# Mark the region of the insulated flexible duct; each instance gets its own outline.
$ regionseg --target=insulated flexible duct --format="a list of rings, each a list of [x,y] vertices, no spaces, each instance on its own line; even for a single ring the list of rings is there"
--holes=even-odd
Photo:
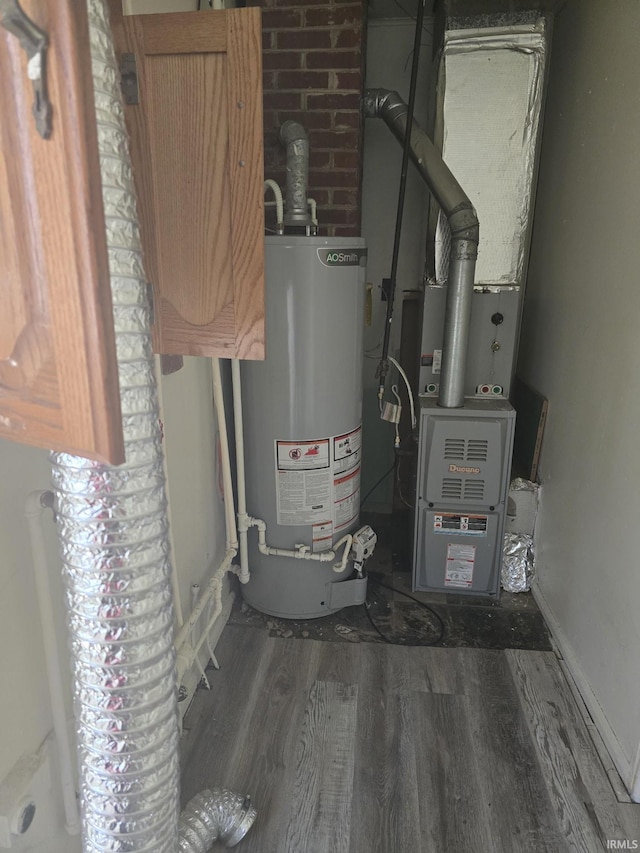
[[[180,818],[179,832],[180,836],[179,853],[206,853],[216,841],[221,843],[226,847],[235,847],[244,837],[256,818],[256,810],[250,805],[249,797],[245,798],[225,789],[216,789],[200,791],[186,806]]]
[[[464,406],[464,384],[472,300],[479,234],[479,224],[474,207],[445,163],[440,153],[417,122],[412,121],[409,155],[447,218],[451,233],[451,241],[439,400],[439,405],[448,408],[457,408]],[[404,142],[407,132],[408,108],[398,93],[384,89],[371,89],[364,92],[364,117],[381,117],[399,141]]]
[[[117,68],[104,0],[89,0],[90,36],[98,132],[126,459],[118,468],[60,452],[51,455],[55,503],[62,554],[72,658],[79,753],[83,844],[84,853],[175,853],[179,849],[206,853],[209,844],[182,842],[178,829],[179,792],[178,725],[169,548],[159,413],[150,331],[150,314],[142,259],[133,183]],[[237,809],[227,798],[220,804],[206,794],[190,807],[187,819],[222,823],[222,807],[231,808],[231,820],[237,820]],[[256,814],[252,811],[240,820],[245,833]]]

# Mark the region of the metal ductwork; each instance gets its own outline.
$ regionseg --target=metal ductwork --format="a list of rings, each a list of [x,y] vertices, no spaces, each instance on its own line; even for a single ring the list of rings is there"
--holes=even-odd
[[[451,242],[440,388],[438,404],[446,408],[461,408],[464,404],[464,383],[475,269],[479,236],[479,225],[475,209],[424,130],[414,120],[411,127],[410,156],[447,219],[451,233]],[[397,92],[384,89],[368,89],[364,96],[364,114],[366,118],[381,117],[399,141],[404,142],[407,131],[408,107]]]
[[[173,634],[174,626],[161,434],[147,295],[131,167],[116,62],[104,0],[89,0],[89,21],[100,161],[103,190],[126,461],[117,467],[62,453],[51,454],[52,476],[66,592],[78,741],[83,843],[83,853],[177,853],[179,842],[179,734]]]
[[[256,811],[251,805],[249,799],[225,789],[202,790],[189,802],[180,817],[179,832],[180,840],[179,853],[208,853],[213,844],[217,842],[228,848],[236,846],[244,837],[251,827],[256,817]]]
[[[289,120],[284,122],[280,129],[279,137],[280,141],[286,148],[286,181],[284,227],[311,228],[314,223],[308,211],[307,200],[308,173],[309,163],[309,145],[307,133],[302,125],[297,122]]]

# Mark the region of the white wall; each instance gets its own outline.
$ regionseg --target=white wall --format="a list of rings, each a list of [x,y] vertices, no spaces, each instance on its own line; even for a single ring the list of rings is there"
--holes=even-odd
[[[370,357],[380,354],[385,322],[386,304],[380,297],[380,286],[383,278],[390,276],[402,157],[402,147],[381,119],[368,119],[365,124],[362,211],[362,232],[368,243],[367,280],[374,284],[372,325],[365,328],[365,349]],[[396,90],[408,102],[415,27],[414,20],[406,18],[370,20],[367,35],[367,57],[366,88],[382,88]],[[419,288],[422,282],[428,208],[428,193],[416,169],[411,162],[409,166],[393,329],[389,355],[397,356],[399,338],[403,290]],[[363,425],[363,495],[393,463],[394,430],[392,425],[380,420],[377,401],[378,380],[374,377],[378,360],[366,357],[364,375]],[[427,126],[427,85],[431,63],[431,22],[427,19],[421,45],[419,79],[414,117],[423,127]],[[367,510],[390,511],[392,496],[392,479],[388,477],[367,503]],[[393,402],[390,386],[399,379],[392,369],[387,379],[387,399]]]
[[[542,502],[537,533],[538,585],[541,599],[568,660],[624,778],[630,784],[640,738],[640,562],[637,536],[640,516],[640,336],[638,332],[640,248],[640,181],[638,140],[640,136],[640,4],[635,0],[569,0],[556,19],[519,373],[551,401],[541,460]]]

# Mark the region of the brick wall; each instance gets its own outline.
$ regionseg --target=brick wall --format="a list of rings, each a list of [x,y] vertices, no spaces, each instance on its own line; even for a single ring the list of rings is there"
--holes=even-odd
[[[308,132],[310,145],[309,196],[315,198],[318,204],[319,233],[328,236],[356,236],[360,234],[361,209],[362,136],[361,98],[364,84],[365,28],[366,3],[361,0],[251,0],[251,5],[261,6],[263,11],[264,124],[265,134],[265,176],[276,180],[285,189],[285,151],[278,140],[278,131],[284,121],[290,119],[300,122]],[[266,221],[272,226],[276,218],[270,215]]]

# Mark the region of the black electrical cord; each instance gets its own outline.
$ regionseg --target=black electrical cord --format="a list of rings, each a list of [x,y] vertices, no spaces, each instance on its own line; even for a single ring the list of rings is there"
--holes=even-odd
[[[412,128],[416,95],[421,39],[426,0],[419,0],[416,19],[410,87],[402,161],[391,270],[388,284],[387,297],[387,306],[384,335],[383,349],[376,374],[379,378],[379,394],[381,400],[388,368],[388,354],[398,267],[408,167]]]
[[[366,502],[371,495],[378,487],[388,476],[394,472],[398,464],[398,456],[399,455],[395,454],[394,461],[393,465],[384,473],[368,491],[360,502],[360,506],[363,507]]]
[[[438,626],[438,634],[437,639],[427,643],[411,643],[397,642],[388,638],[378,627],[373,620],[370,613],[370,606],[366,601],[363,605],[368,619],[375,632],[388,644],[412,647],[419,647],[436,646],[440,644],[444,638],[445,628],[444,621],[436,611],[428,605],[412,595],[383,582],[373,573],[369,573],[368,576],[371,581],[388,590],[406,597],[412,600],[430,613],[434,618]]]

